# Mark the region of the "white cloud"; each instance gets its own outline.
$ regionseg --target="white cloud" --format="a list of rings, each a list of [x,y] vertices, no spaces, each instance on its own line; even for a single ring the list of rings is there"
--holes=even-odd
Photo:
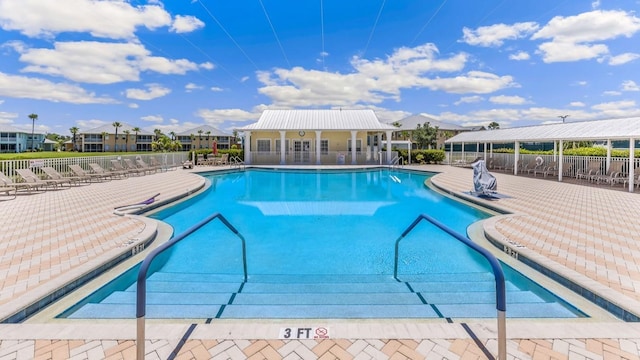
[[[150,100],[168,95],[171,91],[171,89],[162,86],[158,84],[146,84],[147,89],[126,89],[126,97],[131,99],[140,100]]]
[[[586,104],[582,102],[576,101],[569,103],[569,106],[576,107],[582,107],[586,106]]]
[[[602,117],[614,118],[619,117],[623,117],[640,116],[640,108],[638,108],[636,102],[633,100],[620,100],[622,101],[617,101],[598,104],[590,107],[595,110],[598,110]]]
[[[618,91],[611,90],[609,91],[605,91],[604,90],[603,95],[608,96],[618,96],[622,94],[622,93]]]
[[[151,56],[149,51],[145,49],[143,45],[134,43],[107,43],[91,41],[84,41],[80,42],[56,42],[53,49],[24,49],[20,57],[20,61],[30,64],[22,70],[26,72],[33,72],[56,76],[61,76],[79,82],[106,84],[128,81],[138,81],[141,71],[152,71],[164,74],[181,74],[198,69],[196,64],[184,59],[172,60],[161,57]]]
[[[608,63],[609,65],[613,65],[613,66],[625,64],[640,58],[640,54],[634,53],[624,53],[619,55],[610,57]]]
[[[462,97],[457,101],[453,103],[456,105],[459,105],[465,103],[475,103],[483,101],[484,99],[483,97],[475,95],[476,96],[472,96]]]
[[[260,117],[261,113],[256,111],[251,112],[240,109],[201,109],[197,111],[196,115],[202,118],[205,122],[213,125],[220,124],[225,121],[231,120],[234,121],[255,121]]]
[[[18,31],[29,37],[52,37],[56,34],[64,32],[87,32],[96,37],[115,39],[128,39],[133,38],[137,27],[142,26],[152,30],[164,26],[171,25],[171,16],[161,6],[155,5],[133,6],[129,3],[124,1],[65,0],[63,4],[59,1],[25,0],[16,1],[10,0],[0,0],[0,26],[7,31]]]
[[[518,61],[531,59],[530,58],[530,56],[527,52],[521,51],[514,54],[509,55],[509,59]]]
[[[502,24],[497,24],[489,26],[480,27],[475,30],[470,29],[466,27],[463,28],[463,38],[461,41],[470,45],[487,47],[494,46],[499,46],[503,44],[505,40],[515,40],[526,36],[540,28],[538,24],[534,22],[525,22],[523,23],[516,23],[512,25]]]
[[[585,86],[589,83],[587,81],[581,80],[583,81],[578,81],[574,83],[575,85],[580,86]]]
[[[212,63],[210,62],[200,63],[199,67],[203,68],[207,70],[211,70],[215,68],[215,65]]]
[[[140,118],[141,120],[146,122],[161,123],[163,122],[163,117],[160,115],[149,115]]]
[[[194,90],[198,90],[203,89],[203,86],[192,83],[188,83],[185,87],[186,92],[191,92]]]
[[[76,123],[78,127],[82,130],[89,130],[113,123],[107,121],[96,119],[91,119],[89,120],[77,120]]]
[[[622,82],[622,90],[625,91],[640,91],[640,86],[633,81],[631,80],[627,80]]]
[[[110,97],[99,97],[78,86],[66,83],[55,83],[47,80],[20,76],[11,75],[0,72],[0,96],[16,98],[22,98],[42,100],[46,100],[54,102],[62,102],[78,104],[110,104],[118,102]]]
[[[631,13],[615,10],[608,11],[596,10],[572,16],[566,17],[559,16],[555,17],[545,26],[533,35],[530,39],[552,39],[552,41],[543,43],[539,47],[539,52],[543,57],[543,61],[547,63],[556,62],[576,61],[595,58],[609,53],[608,47],[604,44],[596,44],[601,41],[610,40],[622,36],[630,37],[640,29],[640,20]]]
[[[600,0],[595,0],[597,1],[592,1],[591,5],[592,9],[598,9],[600,6],[601,5]]]
[[[497,96],[493,96],[489,98],[489,101],[493,103],[500,104],[516,105],[520,105],[528,103],[527,100],[519,96],[512,96],[501,95]]]
[[[309,70],[299,67],[257,72],[257,78],[264,86],[258,89],[260,93],[271,98],[275,106],[288,107],[323,106],[349,106],[361,103],[376,104],[388,99],[399,101],[402,89],[426,88],[436,91],[462,94],[467,93],[488,93],[508,87],[517,86],[511,76],[503,76],[477,71],[471,71],[451,77],[428,77],[434,73],[449,72],[458,72],[463,69],[468,57],[464,52],[444,59],[438,59],[438,51],[434,44],[426,44],[411,48],[400,48],[385,59],[370,60],[353,56],[351,63],[353,71],[344,73]]]
[[[221,92],[225,90],[219,87],[211,87],[210,90],[214,92]]]
[[[197,29],[204,27],[204,22],[193,16],[185,16],[177,15],[174,20],[171,26],[170,31],[178,33],[184,33],[191,32]]]
[[[139,108],[139,105],[135,103],[131,103],[127,106],[130,108],[135,109]]]

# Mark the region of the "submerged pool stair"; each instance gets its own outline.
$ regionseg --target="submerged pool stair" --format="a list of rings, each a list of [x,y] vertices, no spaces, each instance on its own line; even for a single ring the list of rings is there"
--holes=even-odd
[[[401,282],[388,275],[250,275],[246,283],[241,275],[192,274],[157,272],[147,278],[147,318],[229,319],[268,318],[338,318],[495,318],[495,283],[491,272],[416,275],[400,277]],[[552,318],[575,317],[574,313],[558,303],[549,302],[532,292],[519,290],[515,285],[507,283],[508,317],[521,317]],[[68,318],[134,318],[136,313],[136,285],[132,284],[125,290],[113,292],[99,303],[87,303]]]

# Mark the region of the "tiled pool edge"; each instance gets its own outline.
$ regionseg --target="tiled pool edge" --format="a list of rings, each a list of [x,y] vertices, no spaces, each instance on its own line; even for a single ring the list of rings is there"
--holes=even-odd
[[[203,181],[197,188],[189,189],[183,193],[145,207],[124,216],[136,216],[140,222],[145,223],[145,228],[151,225],[154,227],[152,232],[148,234],[143,234],[144,238],[136,242],[129,243],[121,252],[117,252],[119,249],[114,249],[115,255],[110,257],[105,257],[107,260],[96,266],[90,262],[85,265],[87,269],[78,277],[61,280],[63,285],[54,290],[43,290],[47,292],[39,296],[35,295],[35,299],[29,301],[27,306],[23,306],[19,309],[11,309],[5,313],[0,313],[0,324],[6,324],[19,323],[25,320],[84,285],[88,283],[107,271],[144,250],[155,241],[157,234],[157,221],[146,217],[137,215],[151,211],[195,194],[209,186],[209,182]],[[11,306],[11,302],[3,305],[3,310]]]
[[[640,322],[640,308],[636,313],[617,304],[615,299],[609,299],[608,297],[598,294],[597,291],[570,279],[560,274],[559,272],[541,264],[541,262],[533,259],[536,256],[525,255],[520,251],[512,249],[512,245],[499,240],[496,236],[497,230],[487,231],[487,224],[492,224],[492,221],[484,221],[485,230],[484,233],[488,241],[499,250],[509,249],[518,253],[517,260],[555,281],[572,291],[624,321],[631,322]],[[504,215],[511,214],[508,210],[490,204],[477,198],[453,191],[439,185],[428,179],[425,183],[426,186],[432,186],[443,192],[452,196]],[[610,290],[604,287],[603,290]]]

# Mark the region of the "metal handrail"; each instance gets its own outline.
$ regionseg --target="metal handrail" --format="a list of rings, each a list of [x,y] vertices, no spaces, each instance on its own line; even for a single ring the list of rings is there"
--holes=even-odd
[[[236,166],[239,168],[244,168],[245,165],[243,160],[236,156],[233,156],[229,159],[230,167],[232,167],[232,168]]]
[[[136,307],[137,329],[137,360],[143,360],[145,356],[145,325],[146,303],[146,279],[148,270],[152,262],[158,255],[174,245],[202,227],[214,219],[218,218],[225,226],[240,238],[242,245],[243,271],[244,273],[243,281],[247,282],[247,273],[246,246],[244,237],[240,234],[236,228],[232,226],[224,216],[219,213],[215,213],[188,229],[184,232],[168,241],[152,251],[144,260],[141,265],[138,273],[137,282]]]
[[[420,221],[426,220],[439,228],[479,253],[489,262],[493,272],[496,284],[496,303],[498,327],[498,360],[506,360],[506,291],[504,274],[498,260],[487,250],[470,240],[466,237],[461,235],[437,220],[425,214],[420,214],[406,230],[401,235],[396,241],[395,247],[394,277],[397,281],[401,281],[397,278],[398,264],[398,256],[399,242],[410,232],[415,228]]]
[[[388,166],[391,168],[402,167],[404,164],[404,158],[400,156],[396,156],[392,161],[390,165]],[[400,163],[401,159],[402,161],[402,166]]]

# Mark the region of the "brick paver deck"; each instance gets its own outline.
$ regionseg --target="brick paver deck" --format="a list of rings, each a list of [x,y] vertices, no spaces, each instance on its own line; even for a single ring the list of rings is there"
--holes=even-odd
[[[113,207],[139,202],[159,192],[158,201],[167,200],[202,187],[204,179],[187,171],[179,170],[30,195],[18,195],[18,199],[0,202],[1,225],[0,256],[0,315],[5,317],[97,266],[107,262],[153,235],[156,229],[155,221],[113,215]],[[496,216],[484,222],[484,231],[492,238],[545,265],[606,299],[640,316],[639,250],[637,242],[640,238],[640,194],[520,177],[497,173],[499,192],[511,197],[486,203],[514,214]],[[332,337],[324,340],[277,340],[279,328],[293,324],[281,321],[221,321],[210,324],[199,323],[189,332],[190,324],[154,321],[147,324],[147,359],[483,359],[497,354],[495,321],[458,322],[361,320],[347,321],[321,320],[295,321],[297,325],[328,326]],[[608,318],[595,320],[508,320],[508,359],[640,359],[640,325]],[[134,320],[98,323],[61,321],[0,325],[0,359],[130,359],[135,357],[135,324]],[[423,166],[418,168],[443,172],[432,179],[434,185],[456,194],[472,189],[471,170],[445,166]]]

